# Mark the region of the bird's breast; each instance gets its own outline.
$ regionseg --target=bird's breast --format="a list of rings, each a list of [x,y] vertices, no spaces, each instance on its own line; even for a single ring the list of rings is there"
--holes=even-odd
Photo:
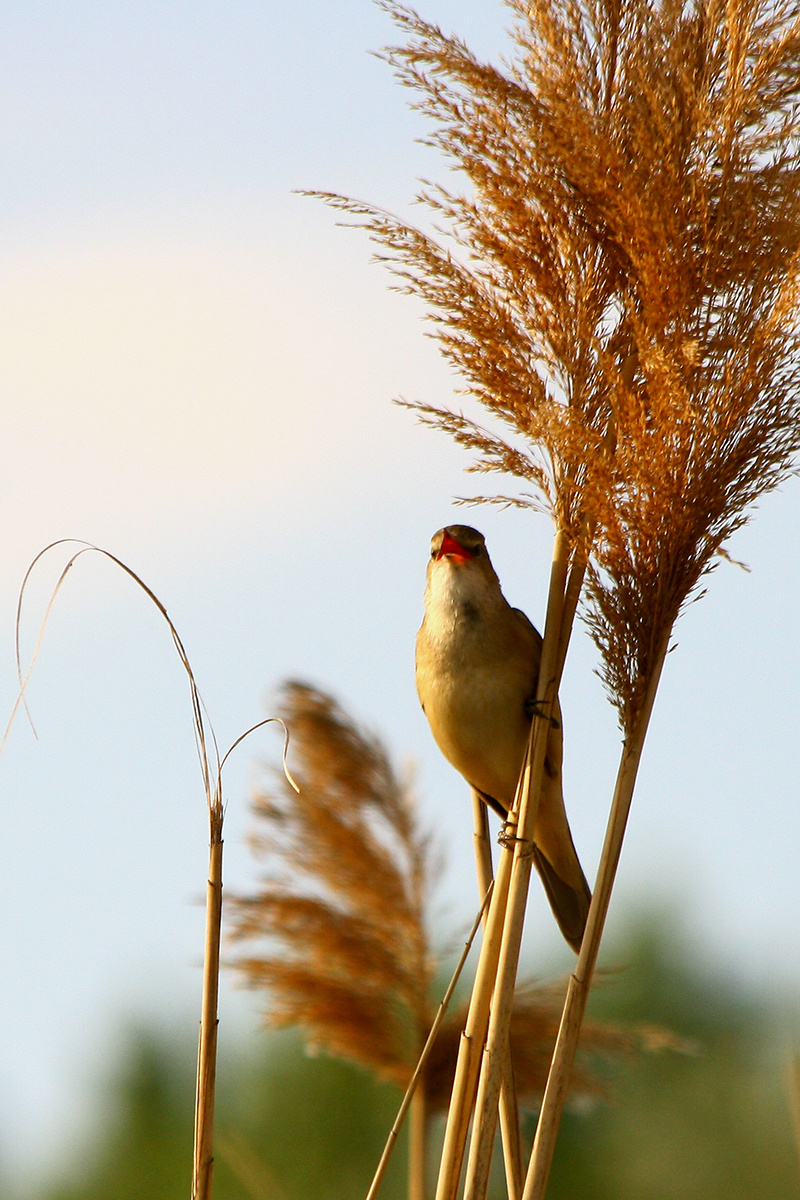
[[[426,629],[425,623],[419,633],[417,648],[417,688],[434,737],[446,759],[473,785],[509,808],[512,802],[530,728],[524,706],[531,689],[531,664],[516,649],[490,637],[479,622],[462,621],[448,630]]]

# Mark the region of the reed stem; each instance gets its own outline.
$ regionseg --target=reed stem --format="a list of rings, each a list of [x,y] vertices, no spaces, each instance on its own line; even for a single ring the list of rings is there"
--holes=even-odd
[[[491,900],[465,1027],[461,1037],[452,1094],[448,1113],[436,1192],[436,1200],[455,1200],[478,1079],[482,1052],[488,1026],[492,984],[496,971],[511,870],[512,855],[506,851],[501,854]]]
[[[205,946],[202,1001],[197,1070],[192,1200],[210,1200],[213,1164],[213,1137],[218,1019],[218,1004],[222,895],[222,835],[223,813],[220,805],[213,802],[209,809],[210,829],[209,872],[207,889]]]
[[[441,1001],[427,1039],[389,1134],[379,1163],[367,1194],[366,1200],[375,1200],[383,1180],[404,1119],[410,1107],[418,1085],[423,1078],[425,1067],[436,1037],[445,1015],[470,949],[489,902],[493,886],[491,880],[488,888],[447,989]]]
[[[408,1200],[426,1200],[426,1185],[427,1111],[424,1076],[423,1074],[413,1094],[410,1106],[409,1127],[408,1192]]]
[[[510,1043],[509,1038],[503,1061],[500,1097],[500,1121],[507,1189],[509,1200],[519,1200],[523,1183],[522,1154],[519,1115],[519,1104],[516,1089]],[[472,797],[474,831],[473,835],[479,889],[482,894],[490,884],[493,877],[492,857],[487,806],[473,788]]]
[[[624,742],[600,865],[581,949],[575,971],[570,978],[559,1030],[544,1095],[523,1193],[523,1200],[544,1200],[559,1126],[585,1010],[619,859],[641,755],[669,642],[668,633],[664,638],[656,658],[642,705]]]
[[[492,981],[491,1016],[482,1064],[464,1194],[466,1200],[483,1200],[487,1192],[503,1070],[503,1058],[507,1047],[532,860],[532,846],[545,759],[550,716],[557,702],[558,672],[561,646],[566,650],[567,637],[561,636],[570,557],[569,541],[564,531],[558,530],[555,535],[546,621],[536,698],[536,709],[543,716],[533,720],[528,752],[515,805],[519,812],[518,836],[504,856],[512,860],[510,884],[496,972]]]

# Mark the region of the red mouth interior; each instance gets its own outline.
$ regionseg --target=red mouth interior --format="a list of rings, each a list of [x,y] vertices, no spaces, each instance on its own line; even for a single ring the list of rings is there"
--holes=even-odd
[[[437,556],[437,560],[445,556],[450,556],[463,561],[472,558],[472,554],[453,538],[449,533],[445,532],[440,550]]]

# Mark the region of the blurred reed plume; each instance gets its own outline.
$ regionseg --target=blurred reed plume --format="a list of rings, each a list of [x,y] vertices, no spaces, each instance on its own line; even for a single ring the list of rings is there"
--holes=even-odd
[[[430,839],[419,826],[410,783],[399,779],[380,740],[359,728],[331,697],[304,683],[285,683],[277,710],[291,732],[292,777],[300,789],[295,794],[281,770],[254,799],[252,848],[265,869],[256,893],[230,900],[229,933],[237,952],[232,962],[248,987],[265,991],[264,1022],[269,1027],[299,1026],[309,1044],[358,1064],[402,1088],[406,1087],[435,1015],[434,988],[439,962],[430,942],[426,916],[433,877],[440,867],[431,854]],[[563,996],[563,986],[527,986],[518,991],[511,1030],[519,1095],[535,1103],[543,1090]],[[572,1083],[580,1094],[603,1094],[605,1087],[597,1065],[644,1049],[683,1048],[667,1034],[647,1028],[627,1029],[593,1022],[584,1028],[582,1063]],[[427,1116],[444,1111],[449,1099],[464,1017],[462,1004],[444,1020],[425,1067],[422,1085]]]
[[[331,698],[301,683],[287,683],[279,709],[291,732],[291,756],[299,793],[293,794],[276,771],[270,788],[255,797],[252,847],[267,867],[258,895],[233,901],[232,936],[237,943],[256,943],[250,954],[235,961],[249,985],[269,990],[265,1019],[272,1026],[301,1025],[313,1043],[404,1085],[425,1036],[434,966],[425,931],[424,911],[430,876],[429,854],[415,821],[408,785],[397,778],[379,741],[356,728]]]
[[[417,199],[432,220],[431,233],[370,205],[328,193],[322,197],[367,229],[402,290],[423,299],[441,350],[489,421],[427,402],[409,404],[424,422],[445,431],[476,455],[471,470],[512,476],[523,486],[513,494],[476,497],[550,512],[556,533],[537,705],[544,716],[553,711],[575,610],[582,593],[584,615],[600,654],[600,672],[623,729],[623,749],[587,930],[570,988],[523,1194],[509,1177],[510,1195],[541,1200],[613,884],[643,744],[674,623],[760,497],[791,473],[800,442],[800,4],[791,0],[511,0],[513,56],[499,68],[481,61],[462,42],[393,0],[381,2],[406,40],[384,54],[433,128],[427,140],[463,180],[462,190],[424,182]],[[455,1197],[472,1108],[477,1108],[464,1196],[484,1198],[529,876],[524,847],[532,833],[544,757],[536,721],[520,793],[514,866],[501,859],[504,887],[495,890],[473,1031],[486,1053],[464,1047],[463,1087],[455,1090],[436,1200]]]

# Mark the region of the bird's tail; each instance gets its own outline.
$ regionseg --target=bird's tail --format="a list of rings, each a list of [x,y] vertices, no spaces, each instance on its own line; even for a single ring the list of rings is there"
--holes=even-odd
[[[552,909],[562,933],[569,945],[578,953],[583,936],[591,900],[591,892],[577,855],[565,811],[561,782],[560,762],[555,768],[547,761],[534,835],[534,860]]]
[[[575,872],[571,872],[574,881],[568,882],[561,877],[540,848],[534,843],[533,851],[534,861],[541,879],[552,910],[564,938],[577,954],[580,949],[591,900],[591,892],[575,853],[575,866],[580,876],[580,884],[574,879]]]

